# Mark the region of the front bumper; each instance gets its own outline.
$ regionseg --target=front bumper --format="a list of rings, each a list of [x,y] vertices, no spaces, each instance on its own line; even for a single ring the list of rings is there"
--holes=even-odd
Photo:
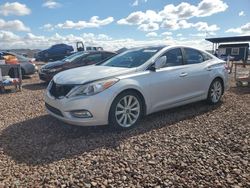
[[[61,99],[57,99],[50,95],[50,94],[47,90],[45,96],[46,109],[49,114],[60,120],[70,124],[81,126],[91,126],[104,125],[108,124],[108,119],[109,111],[113,97],[110,93],[106,92],[105,91],[96,95],[90,96],[83,96],[71,98],[67,98],[65,97]],[[75,111],[77,110],[86,110],[90,112],[90,113],[94,116],[90,118],[77,118],[72,116],[70,112]]]
[[[54,74],[52,74],[44,73],[40,71],[39,72],[38,71],[40,80],[47,82],[48,82],[53,78]]]
[[[24,71],[25,75],[31,75],[35,73],[36,71],[36,66],[34,64],[28,63],[21,63],[21,67]]]

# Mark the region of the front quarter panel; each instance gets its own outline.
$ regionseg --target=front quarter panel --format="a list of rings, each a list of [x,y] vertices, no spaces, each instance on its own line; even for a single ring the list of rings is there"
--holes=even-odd
[[[118,77],[120,80],[120,81],[110,88],[114,94],[113,101],[116,96],[117,96],[122,92],[126,90],[132,89],[136,90],[140,92],[144,98],[146,106],[146,113],[147,115],[150,110],[151,102],[150,98],[150,94],[152,93],[150,90],[150,81],[148,78],[149,75],[151,71],[146,71],[142,72],[126,75]]]

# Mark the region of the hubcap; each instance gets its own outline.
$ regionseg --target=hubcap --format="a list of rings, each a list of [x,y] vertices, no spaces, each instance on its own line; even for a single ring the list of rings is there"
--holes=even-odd
[[[222,94],[222,86],[220,82],[221,81],[215,81],[212,86],[211,91],[211,99],[213,103],[217,103],[219,101]]]
[[[137,120],[139,116],[140,112],[140,104],[137,98],[131,95],[129,95],[124,97],[118,102],[115,113],[116,119],[120,126],[125,127],[129,127],[133,125]]]

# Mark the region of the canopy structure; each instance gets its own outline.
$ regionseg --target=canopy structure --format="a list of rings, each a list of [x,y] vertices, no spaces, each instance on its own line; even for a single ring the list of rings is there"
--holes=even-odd
[[[235,36],[233,37],[228,37],[212,38],[208,38],[204,39],[206,40],[213,43],[213,47],[212,52],[214,53],[215,51],[218,47],[220,43],[235,43],[240,42],[238,43],[245,42],[250,42],[250,36]]]

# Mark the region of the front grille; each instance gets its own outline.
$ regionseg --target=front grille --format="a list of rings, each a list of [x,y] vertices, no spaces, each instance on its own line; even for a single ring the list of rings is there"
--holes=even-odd
[[[71,90],[74,86],[75,85],[61,85],[57,84],[53,81],[52,80],[52,85],[50,89],[50,94],[56,98],[63,97],[65,97]]]
[[[58,111],[58,109],[53,107],[46,103],[45,104],[46,108],[53,113],[59,116],[63,117],[63,115],[59,109]]]
[[[47,73],[48,71],[48,69],[41,68],[40,71],[42,73]]]

